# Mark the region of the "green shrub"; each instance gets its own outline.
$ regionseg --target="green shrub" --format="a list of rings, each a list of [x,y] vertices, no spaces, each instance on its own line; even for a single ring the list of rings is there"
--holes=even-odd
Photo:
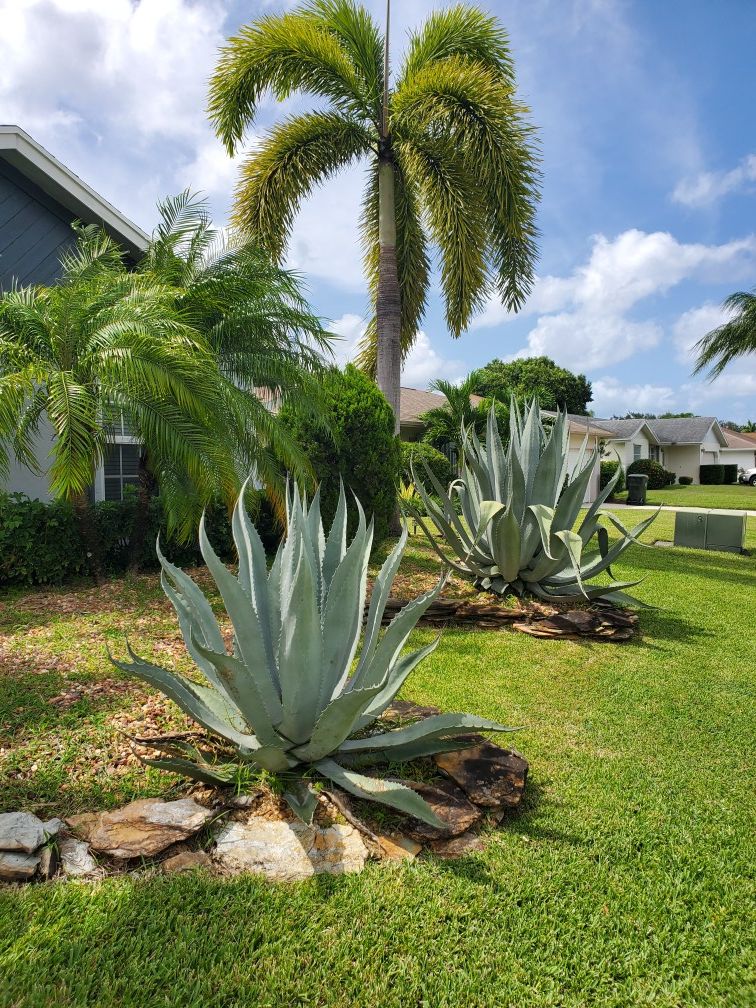
[[[647,485],[648,489],[662,489],[668,484],[667,472],[661,464],[651,459],[638,459],[631,464],[627,470],[627,475],[643,474],[648,476],[648,481]]]
[[[677,479],[676,473],[665,470],[666,482],[667,485],[671,485],[675,483]]]
[[[91,567],[71,505],[55,501],[48,503],[30,499],[21,494],[0,494],[0,585],[25,584],[59,584],[76,577],[90,575]],[[102,570],[109,575],[123,573],[132,561],[130,543],[137,503],[136,494],[130,494],[121,502],[99,502],[93,505],[94,524],[101,547]],[[196,544],[181,544],[167,535],[160,500],[156,497],[150,502],[140,564],[142,569],[156,569],[155,541],[159,532],[165,554],[175,563],[187,566],[200,566],[203,562]],[[208,534],[218,553],[226,560],[233,562],[235,555],[227,509],[219,504],[208,509],[206,519]],[[266,549],[272,552],[282,535],[269,505],[258,493],[250,492],[247,499]]]
[[[724,464],[723,467],[724,472],[723,483],[729,485],[737,483],[738,475],[738,464]]]
[[[701,485],[721,485],[724,481],[724,465],[720,464],[706,464],[700,466],[699,473],[699,477]]]
[[[679,479],[679,484],[682,486],[687,486],[692,485],[693,481],[693,477],[687,476],[681,476]]]
[[[599,489],[604,489],[616,472],[620,465],[619,460],[605,460],[600,463]],[[613,496],[623,491],[625,487],[624,476],[624,472],[621,472],[613,492]]]
[[[343,372],[333,368],[324,379],[325,412],[330,434],[310,418],[297,413],[289,404],[282,409],[281,417],[310,460],[321,489],[321,505],[324,523],[329,524],[335,514],[339,493],[339,479],[358,497],[368,516],[373,516],[375,524],[375,541],[379,542],[388,536],[393,516],[396,512],[400,465],[400,443],[394,432],[394,418],[389,404],[371,379],[352,365],[348,365]],[[349,529],[351,535],[357,524],[357,515],[353,500],[350,500]]]
[[[411,479],[411,463],[414,463],[419,477],[425,477],[425,470],[420,460],[424,461],[437,480],[445,487],[450,483],[454,476],[453,469],[450,461],[444,453],[429,444],[421,442],[400,442],[402,469],[405,479]]]

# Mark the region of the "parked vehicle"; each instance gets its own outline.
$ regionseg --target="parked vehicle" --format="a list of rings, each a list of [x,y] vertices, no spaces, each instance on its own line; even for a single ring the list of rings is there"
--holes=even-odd
[[[740,469],[738,475],[738,483],[743,484],[747,484],[756,487],[756,467],[752,467],[747,469]]]

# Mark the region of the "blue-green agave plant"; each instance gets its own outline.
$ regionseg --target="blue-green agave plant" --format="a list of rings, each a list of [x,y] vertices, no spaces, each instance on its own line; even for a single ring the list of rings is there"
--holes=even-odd
[[[469,714],[450,713],[392,730],[376,723],[416,665],[434,650],[439,639],[415,651],[402,652],[412,629],[444,585],[443,576],[435,587],[407,604],[381,633],[383,612],[408,539],[406,528],[376,577],[365,622],[366,585],[373,530],[357,501],[359,520],[355,535],[347,546],[347,505],[343,489],[328,537],[324,536],[318,493],[309,508],[294,489],[287,503],[288,530],[269,571],[262,543],[239,498],[233,514],[232,529],[239,559],[238,577],[216,555],[201,524],[200,547],[233,626],[233,653],[229,654],[209,602],[190,577],[158,554],[162,568],[162,587],[175,608],[186,647],[202,676],[201,680],[161,668],[136,656],[129,646],[130,661],[114,664],[154,685],[233,752],[226,762],[183,742],[165,748],[166,757],[143,762],[213,784],[229,784],[243,764],[275,773],[293,784],[286,796],[294,811],[310,822],[318,798],[311,784],[320,777],[359,797],[384,803],[434,825],[441,825],[428,803],[402,783],[366,776],[353,769],[379,763],[398,762],[470,745],[460,734],[478,731],[501,732],[515,730]]]
[[[573,468],[569,464],[569,426],[566,414],[559,412],[547,431],[535,400],[522,413],[513,400],[510,409],[510,442],[504,450],[493,408],[489,413],[485,445],[480,442],[474,430],[463,431],[463,459],[461,476],[444,489],[426,465],[425,472],[431,491],[413,470],[415,487],[424,507],[409,508],[444,563],[480,590],[500,594],[534,595],[544,599],[578,596],[610,602],[640,605],[623,590],[637,585],[640,581],[587,584],[604,571],[611,575],[611,565],[655,519],[656,513],[629,531],[611,512],[600,510],[622,475],[619,468],[576,526],[598,454],[586,452],[587,438]],[[622,536],[611,545],[602,517],[612,523]],[[438,537],[426,524],[422,510],[435,527]]]

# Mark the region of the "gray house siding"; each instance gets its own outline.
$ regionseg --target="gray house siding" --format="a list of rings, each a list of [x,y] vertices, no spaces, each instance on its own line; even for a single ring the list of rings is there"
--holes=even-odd
[[[73,216],[69,214],[12,166],[0,160],[0,290],[9,290],[15,284],[51,284],[60,274],[59,260],[62,251],[73,243],[74,236],[71,227]]]

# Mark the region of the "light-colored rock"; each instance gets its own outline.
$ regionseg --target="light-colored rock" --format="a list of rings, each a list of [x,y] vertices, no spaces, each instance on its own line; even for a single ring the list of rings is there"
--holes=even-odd
[[[382,854],[384,860],[400,861],[405,860],[413,860],[422,848],[420,844],[408,837],[400,834],[387,835],[383,834],[377,836],[377,842]]]
[[[78,878],[100,876],[102,872],[96,861],[89,852],[89,846],[85,841],[72,837],[66,836],[61,838],[58,844],[58,850],[60,857],[61,868],[65,876]]]
[[[212,861],[209,855],[204,851],[183,851],[168,858],[161,863],[161,867],[164,872],[171,873],[182,872],[198,868],[208,868],[212,865]]]
[[[40,857],[23,852],[9,851],[0,851],[0,881],[12,882],[17,881],[27,881],[33,877],[40,862]]]
[[[58,836],[59,832],[65,825],[62,819],[56,817],[42,823],[46,841]]]
[[[175,843],[190,837],[209,821],[213,814],[212,810],[203,807],[190,798],[167,802],[156,799],[141,799],[114,811],[75,816],[66,820],[78,836],[88,841],[92,849],[118,859],[154,856]]]
[[[41,878],[49,880],[54,876],[58,868],[59,862],[59,854],[57,844],[50,844],[41,848],[39,852],[40,863],[39,864],[39,874]]]
[[[0,851],[19,851],[31,854],[44,842],[45,838],[44,824],[38,817],[32,814],[23,812],[12,812],[0,814]]]
[[[318,873],[338,874],[359,871],[363,868],[368,852],[358,832],[351,826],[337,824],[324,829],[299,823],[267,820],[261,817],[251,817],[247,822],[232,822],[223,827],[217,838],[216,862],[227,871],[260,873],[276,881],[300,881]]]

